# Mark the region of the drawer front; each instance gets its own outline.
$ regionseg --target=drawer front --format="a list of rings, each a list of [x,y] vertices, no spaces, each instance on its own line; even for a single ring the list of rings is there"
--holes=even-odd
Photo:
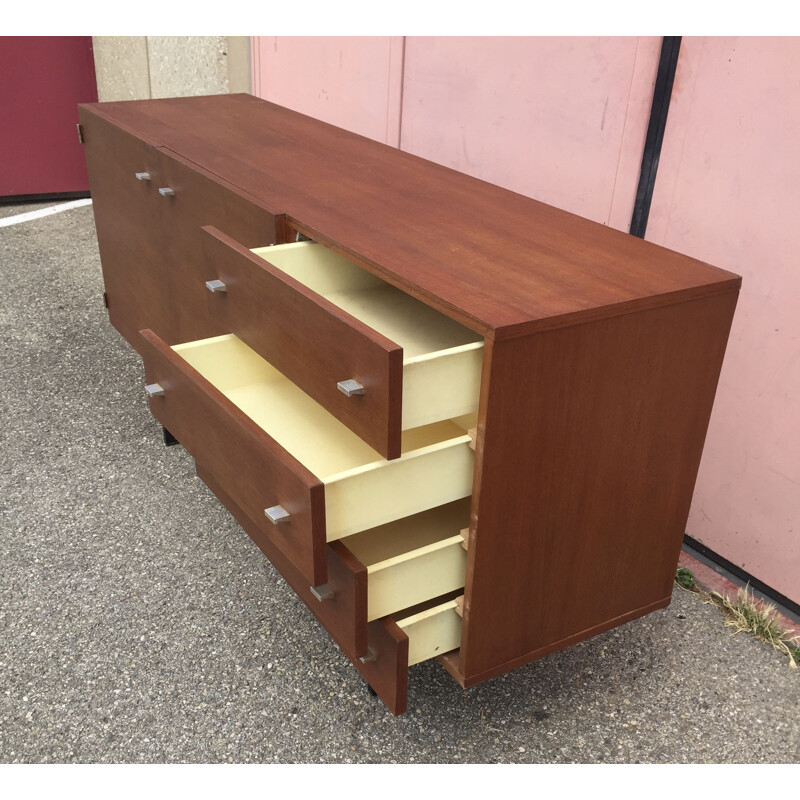
[[[204,268],[208,276],[224,283],[225,291],[207,292],[210,312],[227,332],[234,333],[387,459],[400,456],[403,354],[401,348],[250,251],[246,245],[212,227],[203,230]],[[352,379],[363,387],[363,394],[345,395],[337,384]]]
[[[305,578],[254,522],[230,496],[211,473],[198,463],[197,474],[233,515],[336,642],[348,658],[393,714],[402,714],[406,711],[408,679],[408,637],[392,619],[379,620],[366,625],[365,617],[366,599],[366,570],[338,543],[329,546],[329,586],[333,597],[321,601],[313,594]]]
[[[214,473],[234,502],[255,522],[277,549],[281,551],[313,585],[324,584],[327,578],[324,488],[318,479],[284,450],[265,432],[151,331],[142,331],[142,350],[148,384],[158,384],[164,392],[150,398],[150,408],[155,417],[168,429],[199,463],[214,465]],[[265,515],[265,509],[282,506],[290,515],[288,520],[273,524]]]

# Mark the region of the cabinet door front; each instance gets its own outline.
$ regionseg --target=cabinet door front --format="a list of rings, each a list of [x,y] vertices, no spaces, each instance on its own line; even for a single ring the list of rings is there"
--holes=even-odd
[[[215,277],[202,260],[202,225],[213,225],[249,246],[269,244],[275,241],[275,217],[252,199],[215,176],[163,149],[159,153],[163,171],[153,192],[153,201],[158,204],[165,233],[161,262],[174,287],[170,316],[164,329],[172,332],[166,342],[173,344],[211,337],[225,332],[224,325],[209,304],[213,298],[205,283]],[[159,326],[150,326],[155,330],[162,331]]]
[[[164,268],[164,253],[168,242],[163,226],[162,209],[156,201],[157,185],[165,179],[162,157],[158,150],[100,118],[81,110],[81,119],[105,289],[110,321],[135,348],[139,349],[139,330],[150,327],[164,330],[168,339],[171,335],[173,295],[176,289],[171,272]]]

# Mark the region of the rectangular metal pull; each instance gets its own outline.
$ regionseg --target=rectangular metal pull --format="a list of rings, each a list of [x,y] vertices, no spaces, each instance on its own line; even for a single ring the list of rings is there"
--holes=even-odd
[[[227,288],[225,284],[220,280],[216,279],[217,280],[206,281],[205,284],[206,288],[213,293],[220,292],[226,292]]]
[[[173,189],[169,187],[160,187],[158,190],[160,195],[165,196],[173,196],[175,193]]]
[[[148,397],[153,397],[163,395],[165,394],[165,390],[160,384],[156,383],[152,383],[145,386],[145,391]]]
[[[332,589],[326,584],[318,586],[311,586],[310,590],[314,597],[319,601],[323,601],[333,599],[334,593]]]
[[[280,523],[289,522],[292,517],[286,509],[279,505],[265,509],[264,514],[272,523],[276,525]]]
[[[135,175],[136,179],[142,181],[150,181],[152,176],[147,172],[136,172]]]
[[[347,396],[350,397],[356,395],[364,395],[364,387],[360,383],[353,379],[349,379],[337,383],[338,389]]]
[[[371,662],[377,661],[377,655],[376,651],[372,648],[368,648],[367,655],[360,657],[360,661],[365,664]]]

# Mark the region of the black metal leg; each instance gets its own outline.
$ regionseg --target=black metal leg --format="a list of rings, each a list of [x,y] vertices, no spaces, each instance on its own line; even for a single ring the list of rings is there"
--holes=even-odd
[[[167,428],[162,426],[164,443],[167,447],[176,445],[180,444],[179,442],[171,433]]]

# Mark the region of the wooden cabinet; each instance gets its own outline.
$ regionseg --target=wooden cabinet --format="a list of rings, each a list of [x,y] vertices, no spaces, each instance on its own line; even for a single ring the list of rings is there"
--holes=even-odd
[[[740,282],[735,275],[246,95],[82,105],[80,109],[111,321],[143,357],[151,411],[195,458],[199,475],[269,558],[394,714],[405,711],[409,666],[434,656],[466,688],[667,604]]]

